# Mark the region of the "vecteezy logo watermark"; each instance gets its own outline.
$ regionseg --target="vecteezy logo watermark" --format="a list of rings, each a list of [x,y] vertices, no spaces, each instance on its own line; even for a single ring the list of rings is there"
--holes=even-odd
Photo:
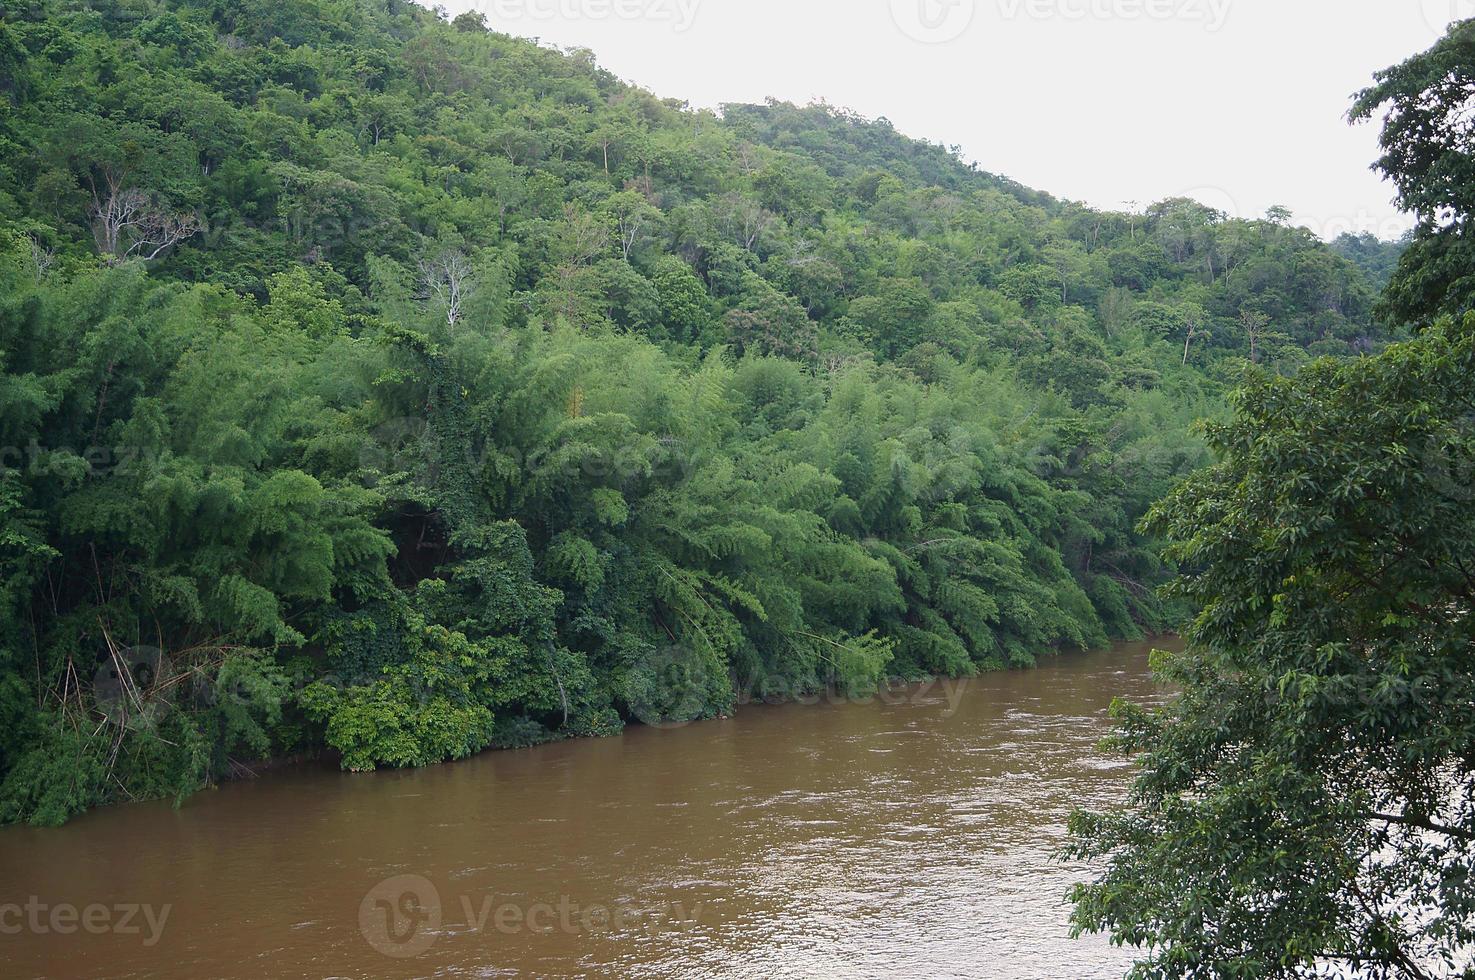
[[[419,875],[401,875],[386,879],[375,886],[364,896],[359,909],[360,930],[371,946],[384,955],[399,958],[409,958],[421,955],[435,943],[441,926],[442,908],[438,891],[432,882]]]
[[[975,0],[890,0],[891,14],[894,22],[906,35],[922,43],[939,44],[954,40],[963,35],[973,22],[976,12]]]
[[[564,895],[555,902],[498,902],[492,894],[458,896],[459,922],[446,921],[438,888],[424,876],[406,874],[388,878],[371,888],[360,903],[359,918],[361,933],[376,951],[394,958],[414,958],[427,952],[442,935],[515,935],[523,933],[577,935],[604,931],[628,934],[637,931],[654,934],[689,930],[700,922],[702,904],[698,903],[688,908],[678,901],[653,911],[619,905],[581,904]]]
[[[81,907],[68,903],[47,903],[31,895],[25,904],[15,903],[0,904],[0,935],[17,935],[25,933],[40,935],[74,935],[80,932],[96,935],[142,936],[142,945],[151,948],[159,942],[172,909],[172,904],[157,906],[145,903],[89,904]]]
[[[529,20],[538,22],[600,20],[644,21],[670,24],[674,32],[683,33],[693,26],[702,0],[481,0],[475,8],[487,16],[493,28],[511,21]]]
[[[112,724],[137,730],[151,729],[170,708],[166,701],[152,697],[156,687],[173,674],[173,668],[166,654],[158,648],[141,645],[127,648],[110,648],[112,655],[97,666],[92,687],[96,707]]]
[[[1428,26],[1439,34],[1443,34],[1452,23],[1475,17],[1475,0],[1421,0],[1421,6],[1424,19]]]

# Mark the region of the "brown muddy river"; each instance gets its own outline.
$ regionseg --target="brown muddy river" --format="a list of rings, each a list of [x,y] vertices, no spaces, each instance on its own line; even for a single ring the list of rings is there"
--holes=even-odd
[[[866,703],[744,707],[735,718],[668,730],[632,728],[621,737],[486,755],[434,769],[355,776],[307,766],[197,795],[178,809],[161,802],[93,812],[58,830],[0,830],[0,977],[395,977],[608,976],[742,978],[870,977],[1121,978],[1132,957],[1098,937],[1069,939],[1065,894],[1083,872],[1053,860],[1073,807],[1109,807],[1121,799],[1132,769],[1096,751],[1111,698],[1158,699],[1147,670],[1148,643],[1046,660],[1040,669],[909,689]]]

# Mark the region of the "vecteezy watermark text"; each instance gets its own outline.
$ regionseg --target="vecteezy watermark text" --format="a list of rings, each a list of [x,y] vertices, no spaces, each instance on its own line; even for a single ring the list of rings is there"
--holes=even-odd
[[[0,903],[0,935],[18,935],[24,933],[40,935],[72,935],[76,934],[142,936],[142,946],[153,947],[159,942],[172,909],[172,904],[157,906],[145,903],[89,904],[81,907],[68,903],[46,903],[37,896],[30,896],[25,903]]]
[[[426,953],[442,935],[516,935],[526,933],[576,935],[599,932],[642,932],[653,934],[686,931],[699,924],[703,906],[673,902],[657,909],[637,908],[620,903],[584,904],[565,894],[552,902],[500,902],[494,894],[460,894],[453,906],[446,907],[435,884],[421,875],[397,875],[378,883],[365,894],[358,911],[361,934],[376,951],[393,958],[412,958]]]
[[[645,21],[669,24],[674,32],[683,33],[693,26],[702,0],[479,0],[474,8],[488,17],[492,26],[512,21],[561,22],[591,20]]]
[[[1209,32],[1216,32],[1223,27],[1235,0],[996,0],[1000,12],[1005,19],[1024,17],[1038,20],[1055,19],[1070,21],[1181,21],[1202,23]]]
[[[915,40],[933,44],[945,43],[963,36],[973,25],[980,11],[991,3],[995,8],[997,18],[1006,22],[1023,19],[1074,22],[1088,21],[1163,22],[1176,21],[1202,24],[1209,33],[1218,32],[1224,25],[1235,0],[889,0],[892,18],[901,31]]]

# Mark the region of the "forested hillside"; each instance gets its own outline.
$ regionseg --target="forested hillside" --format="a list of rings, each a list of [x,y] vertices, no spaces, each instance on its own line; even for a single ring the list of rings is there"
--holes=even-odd
[[[1401,257],[1413,240],[1413,231],[1396,240],[1382,240],[1367,232],[1356,235],[1344,233],[1331,243],[1333,250],[1347,258],[1363,270],[1371,284],[1380,292],[1386,287],[1398,267]]]
[[[1380,345],[1365,269],[1279,218],[1241,222],[1180,199],[1128,214],[1094,212],[962,164],[956,154],[830,107],[774,104],[698,112],[619,82],[583,51],[559,52],[394,0],[43,3],[3,8],[0,37],[0,745],[0,819],[56,822],[96,802],[186,793],[258,759],[330,747],[353,769],[429,763],[499,747],[718,715],[744,699],[873,686],[881,677],[975,673],[1163,625],[1154,588],[1168,573],[1137,522],[1178,480],[1208,460],[1192,420],[1218,415],[1247,362],[1288,374],[1316,355],[1348,355]]]

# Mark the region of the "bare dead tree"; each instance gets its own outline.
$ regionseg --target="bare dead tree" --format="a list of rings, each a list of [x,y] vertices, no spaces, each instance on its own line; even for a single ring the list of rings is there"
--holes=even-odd
[[[1241,312],[1240,319],[1249,337],[1251,363],[1258,363],[1259,353],[1259,342],[1271,319],[1266,314],[1256,311],[1246,310]]]
[[[628,261],[633,250],[650,222],[651,213],[648,207],[630,206],[623,206],[615,209],[614,214],[616,220],[618,237],[623,257]]]
[[[965,202],[955,194],[939,194],[929,202],[930,212],[937,217],[938,225],[943,232],[951,232],[958,215],[962,214],[966,206]]]
[[[35,236],[27,236],[34,279],[38,283],[42,281],[55,261],[56,255],[54,249],[43,245]]]
[[[1197,336],[1200,324],[1196,318],[1190,316],[1185,323],[1186,331],[1186,338],[1182,364],[1186,366],[1189,357],[1191,345],[1193,341]]]
[[[730,195],[727,202],[728,208],[727,218],[739,243],[745,249],[751,251],[775,220],[775,215],[763,208],[759,202],[752,198],[736,193]]]
[[[577,267],[586,266],[601,254],[608,245],[609,231],[597,216],[574,205],[566,205],[564,221],[556,236],[556,248],[560,258],[567,263]]]
[[[464,316],[466,305],[476,293],[479,285],[473,263],[461,252],[454,250],[446,250],[431,258],[422,258],[418,263],[424,296],[434,300],[443,310],[449,326],[455,326]]]
[[[758,170],[759,164],[756,154],[756,148],[753,143],[745,141],[737,147],[736,158],[741,170],[744,175],[751,175]]]
[[[109,168],[103,171],[101,183],[93,178],[91,214],[94,238],[99,250],[113,265],[134,257],[150,260],[156,258],[171,247],[193,236],[199,229],[199,222],[196,216],[187,212],[171,212],[160,206],[152,197],[136,187],[127,186],[127,173]]]
[[[587,281],[587,271],[609,246],[611,236],[610,229],[605,218],[587,211],[576,205],[565,205],[565,217],[555,234],[553,252],[557,260],[553,275],[552,311],[576,323],[584,313],[583,288]]]

